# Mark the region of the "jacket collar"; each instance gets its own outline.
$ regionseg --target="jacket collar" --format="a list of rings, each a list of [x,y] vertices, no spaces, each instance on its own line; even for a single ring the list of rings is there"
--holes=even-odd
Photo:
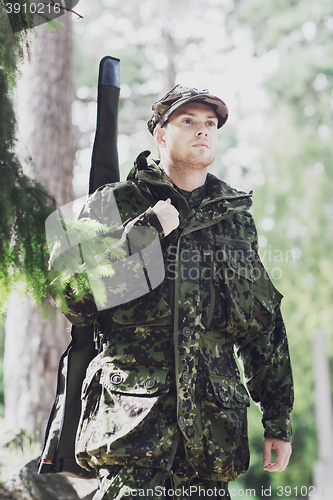
[[[206,181],[206,194],[202,201],[201,206],[214,203],[223,200],[227,206],[236,208],[236,211],[241,211],[249,209],[252,204],[252,190],[248,193],[236,189],[232,187],[212,174],[208,173]],[[157,185],[156,184],[170,188],[174,191],[176,189],[180,193],[179,189],[173,183],[160,166],[160,160],[153,160],[148,163],[147,159],[151,152],[147,150],[138,155],[133,167],[128,175],[127,180],[140,180]]]

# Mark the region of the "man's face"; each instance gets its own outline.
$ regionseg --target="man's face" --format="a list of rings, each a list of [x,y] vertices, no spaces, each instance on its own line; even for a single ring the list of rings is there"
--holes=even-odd
[[[172,166],[187,169],[200,169],[207,168],[213,161],[216,155],[218,119],[214,110],[208,105],[196,102],[192,102],[184,105],[172,113],[166,127],[155,129],[155,137],[160,149],[162,164],[171,162]]]

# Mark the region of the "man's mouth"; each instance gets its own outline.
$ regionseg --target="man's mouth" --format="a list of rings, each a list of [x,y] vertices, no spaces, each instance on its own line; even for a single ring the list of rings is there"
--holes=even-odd
[[[208,144],[206,143],[201,142],[199,143],[194,144],[193,148],[194,147],[209,148]]]

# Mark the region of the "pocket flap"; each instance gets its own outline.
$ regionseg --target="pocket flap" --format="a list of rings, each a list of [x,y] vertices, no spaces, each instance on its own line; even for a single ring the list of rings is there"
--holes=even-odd
[[[164,369],[154,369],[143,367],[136,367],[129,370],[124,370],[116,367],[114,364],[110,365],[103,365],[100,382],[104,386],[111,392],[115,392],[140,395],[138,394],[147,395],[154,394],[167,387],[167,380],[168,370]]]
[[[226,378],[217,376],[211,376],[210,381],[214,391],[216,397],[223,407],[228,408],[239,408],[243,407],[250,406],[250,399],[247,390],[239,380],[231,379]]]
[[[255,276],[252,263],[253,259],[253,252],[250,243],[244,240],[231,239],[216,234],[216,240],[218,248],[218,259],[223,261],[227,264],[228,268],[226,272],[226,278],[232,279],[235,274],[243,277],[251,282],[255,282]]]

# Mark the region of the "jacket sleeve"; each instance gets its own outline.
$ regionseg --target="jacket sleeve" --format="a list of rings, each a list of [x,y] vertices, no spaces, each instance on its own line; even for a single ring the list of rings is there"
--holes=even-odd
[[[90,197],[82,210],[76,223],[72,223],[68,229],[65,225],[64,234],[57,240],[49,262],[49,269],[50,293],[66,317],[76,326],[84,326],[90,324],[101,314],[101,310],[96,305],[96,301],[91,289],[91,278],[93,272],[96,292],[96,281],[100,281],[101,285],[100,291],[103,295],[103,277],[112,275],[113,264],[136,252],[150,245],[156,237],[163,238],[164,234],[163,229],[154,211],[149,205],[148,201],[134,190],[131,197],[129,186],[126,195],[130,199],[116,200],[116,192],[111,185],[97,191]]]
[[[263,414],[262,419],[265,436],[274,437],[290,441],[292,434],[290,415],[293,405],[293,382],[288,344],[285,327],[282,317],[280,307],[282,296],[273,285],[256,252],[255,251],[254,274],[255,278],[253,289],[254,304],[252,319],[246,336],[239,341],[237,348],[237,353],[243,365],[246,384],[253,401],[259,405]]]

